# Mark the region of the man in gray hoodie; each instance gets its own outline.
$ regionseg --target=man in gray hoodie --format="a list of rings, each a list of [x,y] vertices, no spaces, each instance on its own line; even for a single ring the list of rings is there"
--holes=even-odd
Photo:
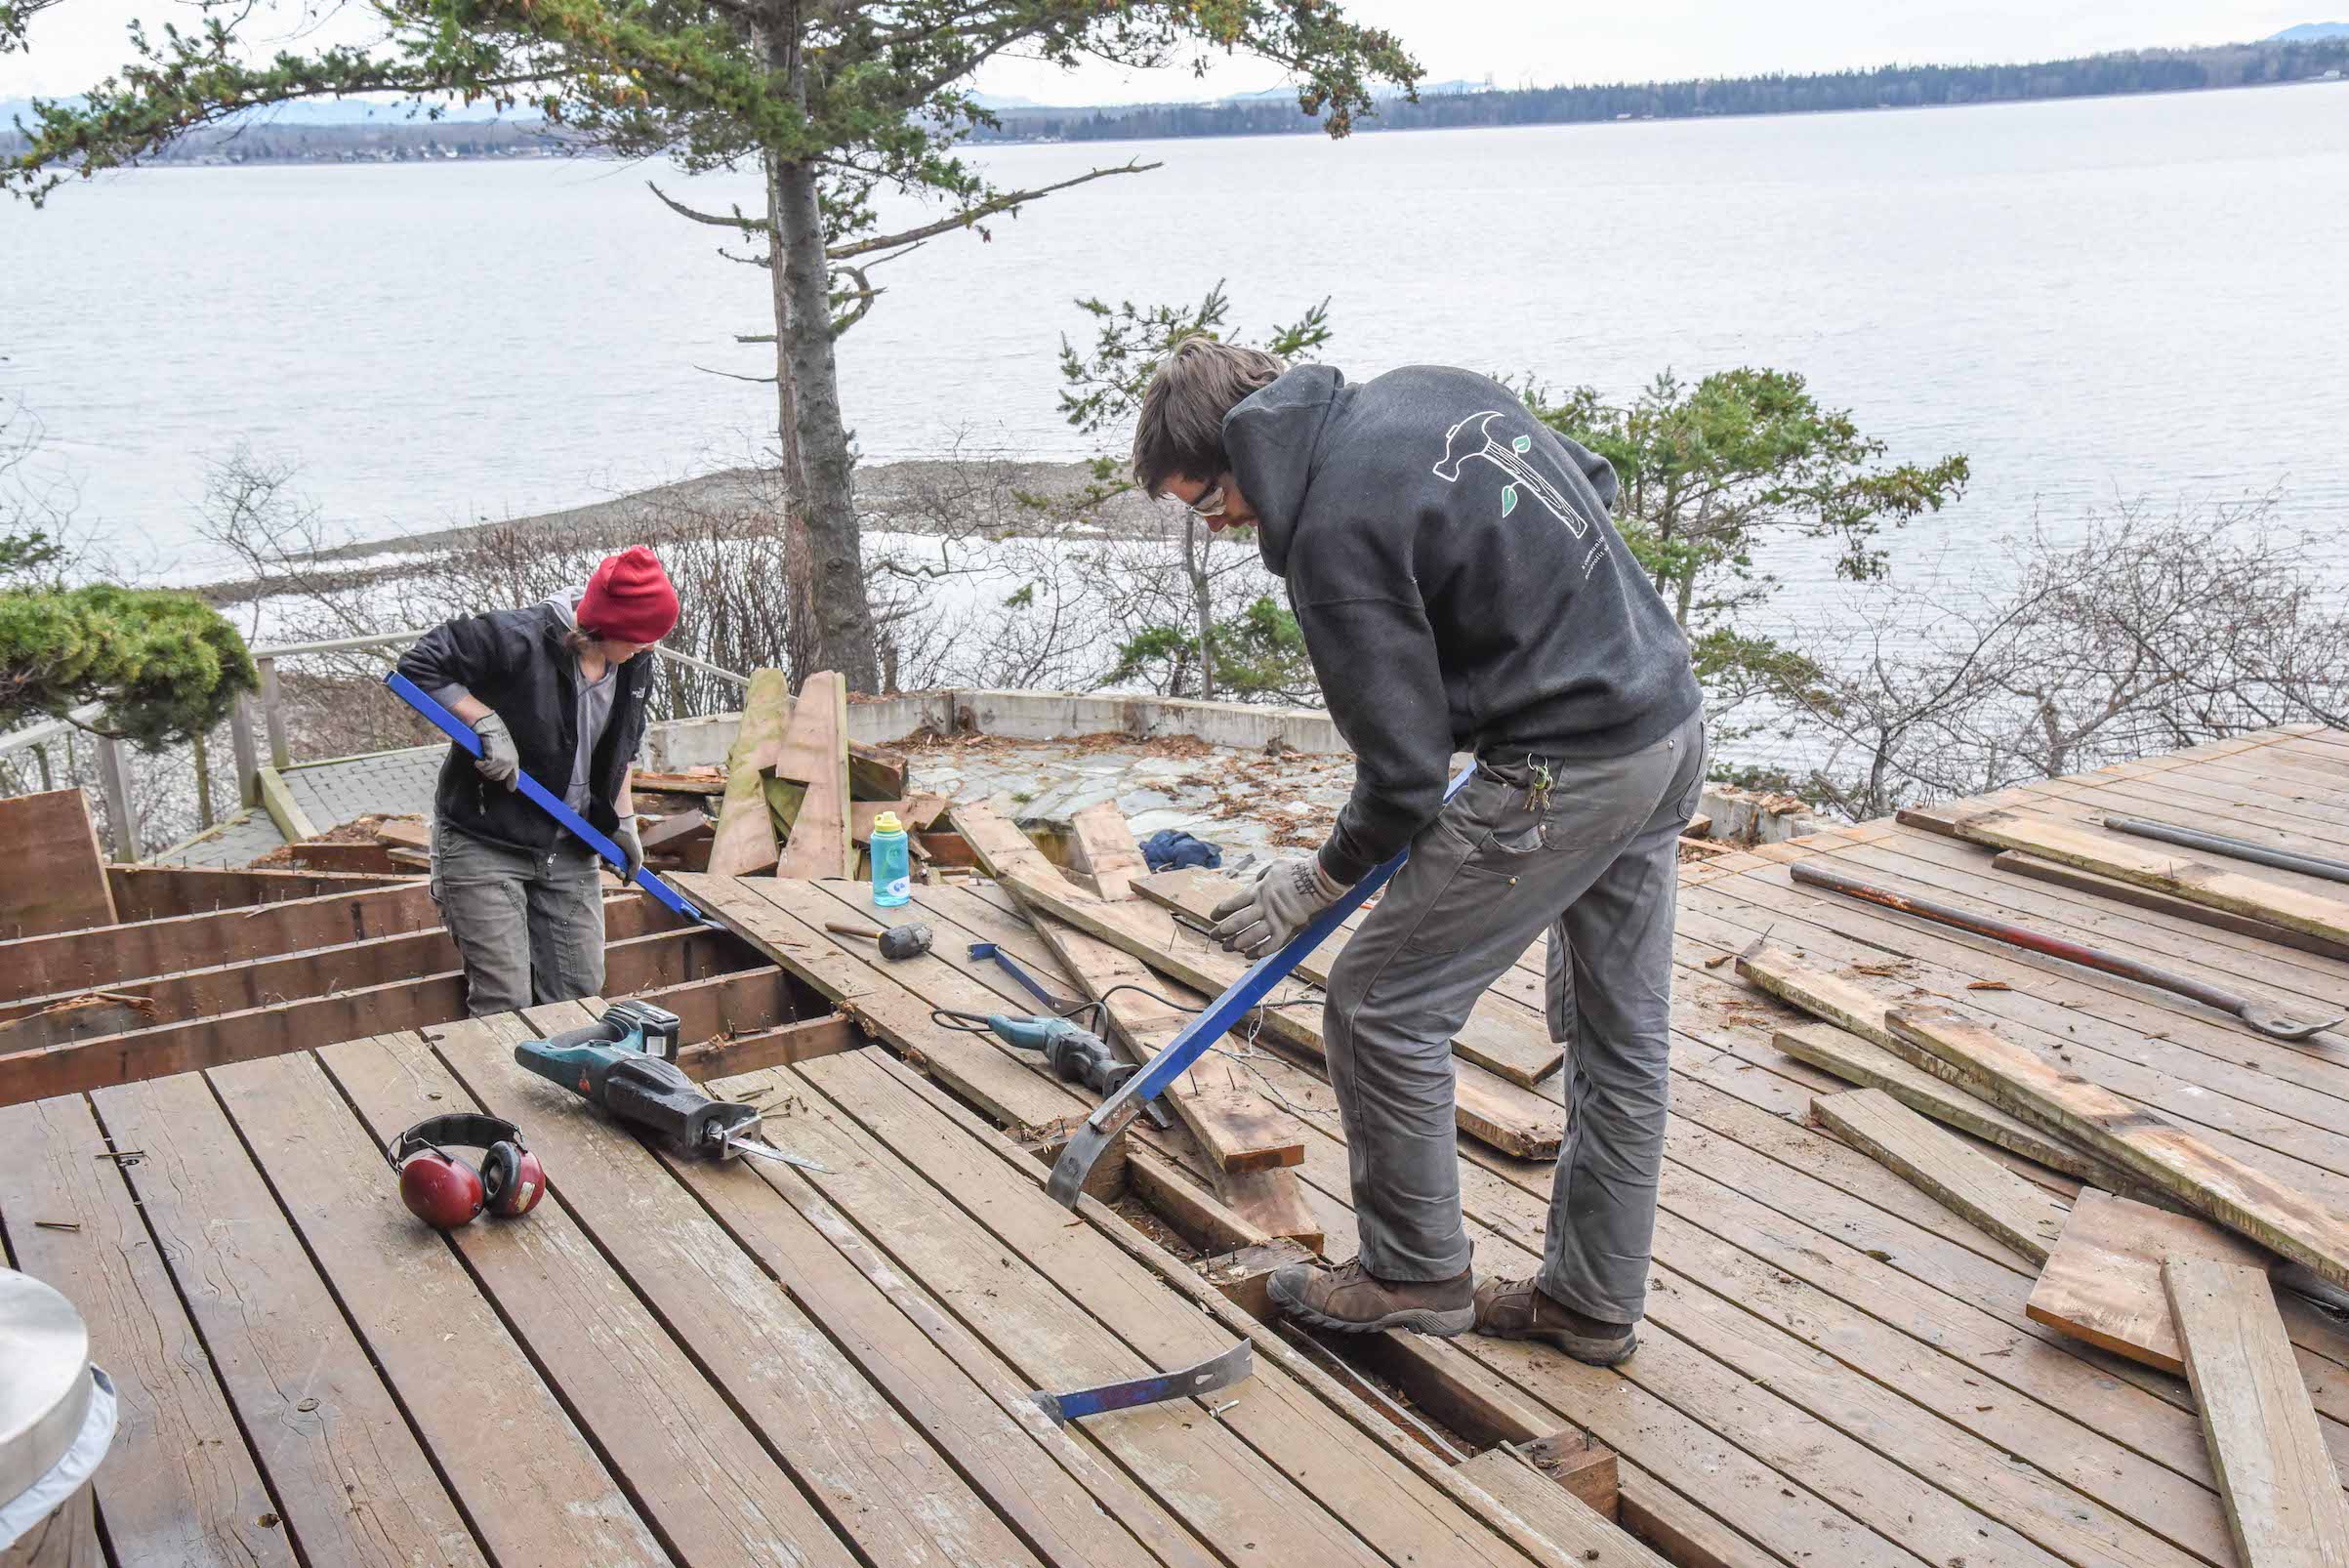
[[[1685,637],[1609,520],[1616,481],[1608,463],[1547,429],[1498,382],[1461,370],[1411,366],[1355,386],[1323,365],[1285,369],[1268,355],[1196,337],[1177,346],[1144,393],[1133,471],[1149,495],[1174,494],[1216,527],[1249,525],[1288,594],[1332,717],[1357,756],[1355,789],[1317,853],[1275,861],[1216,911],[1222,944],[1254,956],[1275,950],[1374,867],[1408,846],[1411,856],[1331,970],[1323,1030],[1347,1139],[1361,1255],[1334,1271],[1295,1264],[1270,1280],[1272,1298],[1302,1319],[1337,1330],[1410,1329],[1539,1339],[1596,1365],[1630,1355],[1644,1305],[1665,1119],[1676,840],[1696,807],[1705,772],[1701,699]],[[1474,1281],[1460,1204],[1451,1041],[1485,989],[1541,934],[1547,933],[1549,1028],[1567,1048],[1566,1119],[1542,1268],[1533,1278]],[[1474,777],[1445,800],[1454,752],[1476,757]]]

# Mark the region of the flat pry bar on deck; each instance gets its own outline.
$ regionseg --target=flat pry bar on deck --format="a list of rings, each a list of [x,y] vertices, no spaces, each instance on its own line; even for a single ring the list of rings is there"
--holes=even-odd
[[[516,771],[515,788],[606,861],[625,872],[626,855],[611,839],[598,830],[525,771]],[[474,728],[395,670],[386,674],[386,686],[463,749],[476,758],[482,755],[482,745]],[[640,887],[682,918],[703,925],[718,925],[654,873],[640,867],[632,880]]]
[[[1258,960],[1114,1094],[1104,1101],[1075,1130],[1049,1176],[1048,1191],[1065,1207],[1074,1209],[1092,1170],[1110,1144],[1136,1117],[1145,1103],[1155,1098],[1250,1012],[1343,922],[1389,882],[1408,858],[1408,847],[1370,872],[1277,951]],[[1444,794],[1447,804],[1476,772],[1473,763],[1452,779]]]
[[[1242,1339],[1224,1352],[1189,1368],[1059,1394],[1040,1389],[1029,1395],[1057,1425],[1087,1416],[1214,1392],[1248,1378],[1253,1372],[1253,1342]]]

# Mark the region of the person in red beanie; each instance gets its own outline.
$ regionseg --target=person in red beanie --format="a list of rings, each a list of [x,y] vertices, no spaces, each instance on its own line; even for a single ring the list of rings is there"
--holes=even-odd
[[[475,728],[484,749],[478,759],[453,744],[438,776],[432,832],[432,891],[466,967],[469,1011],[475,1016],[598,994],[604,979],[601,893],[597,854],[515,790],[517,774],[527,771],[624,849],[631,878],[643,860],[631,791],[634,761],[644,734],[654,661],[642,655],[673,630],[680,611],[676,592],[652,551],[638,545],[600,561],[585,586],[525,608],[464,616],[429,631],[398,662],[400,672]]]

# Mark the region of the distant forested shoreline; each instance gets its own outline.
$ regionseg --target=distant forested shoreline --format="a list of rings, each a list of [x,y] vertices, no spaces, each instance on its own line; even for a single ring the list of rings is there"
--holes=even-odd
[[[2010,65],[1895,65],[1840,72],[1539,88],[1464,90],[1451,83],[1417,100],[1386,99],[1355,124],[1364,131],[1402,131],[1955,106],[2313,82],[2349,77],[2349,36],[2172,50],[2148,50]],[[560,130],[531,116],[488,121],[419,117],[346,124],[255,118],[247,123],[189,134],[147,161],[162,164],[232,165],[303,162],[397,162],[595,155],[571,144]],[[1084,142],[1319,133],[1319,121],[1283,93],[1230,101],[1090,107],[1002,106],[971,137],[978,143]],[[14,104],[0,106],[0,155],[22,144],[9,122]]]
[[[2178,50],[2148,50],[2013,65],[1899,65],[1809,75],[1781,74],[1647,83],[1428,93],[1416,102],[1390,100],[1357,128],[1395,131],[1943,106],[2184,91],[2323,80],[2329,73],[2349,77],[2349,39],[2329,38]],[[1266,97],[1231,102],[1068,109],[1022,107],[997,109],[1000,125],[979,131],[976,140],[1000,142],[1127,140],[1308,133],[1319,127],[1292,99]]]

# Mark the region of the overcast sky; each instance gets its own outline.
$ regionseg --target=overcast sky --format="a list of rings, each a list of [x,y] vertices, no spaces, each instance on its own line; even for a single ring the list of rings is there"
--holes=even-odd
[[[1982,62],[2059,58],[2122,48],[2202,44],[2257,38],[2342,8],[2343,0],[2313,0],[2317,9],[2236,0],[2140,0],[2136,4],[1997,1],[1982,4],[1888,5],[1882,0],[1654,0],[1604,8],[1563,0],[1346,0],[1355,19],[1395,29],[1434,80],[1492,77],[1502,87],[1831,69],[1889,62]],[[123,60],[125,22],[140,17],[152,26],[195,14],[183,0],[62,0],[34,21],[30,55],[0,56],[0,97],[71,93],[109,73]],[[1141,77],[1096,65],[1065,71],[1032,61],[1001,60],[980,76],[982,90],[1063,104],[1216,97],[1276,85],[1281,73],[1259,62],[1219,61],[1204,79],[1179,71]],[[308,9],[300,0],[263,0],[281,19],[266,36],[282,40]]]

